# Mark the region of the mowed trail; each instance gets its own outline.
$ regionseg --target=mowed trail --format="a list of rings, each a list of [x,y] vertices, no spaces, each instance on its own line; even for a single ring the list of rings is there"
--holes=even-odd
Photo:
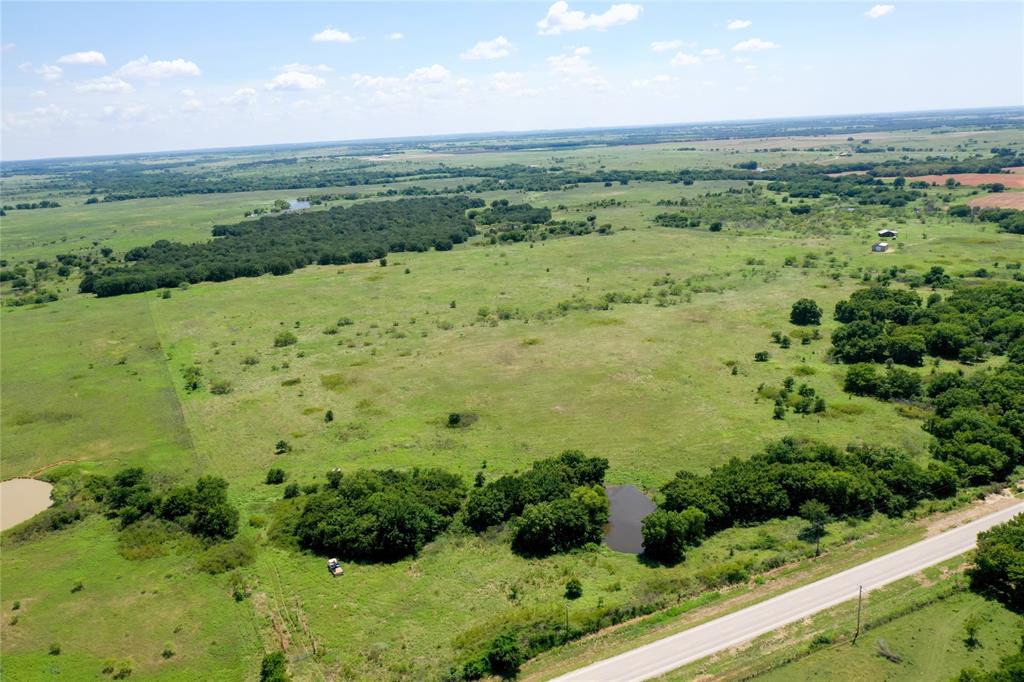
[[[556,678],[556,682],[630,682],[654,678],[684,665],[746,642],[771,631],[857,597],[859,587],[868,592],[975,548],[978,534],[1023,512],[1024,502],[1018,503],[972,522],[760,603]]]

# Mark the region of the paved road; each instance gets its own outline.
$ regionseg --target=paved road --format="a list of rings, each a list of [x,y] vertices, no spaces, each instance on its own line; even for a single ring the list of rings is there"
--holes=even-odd
[[[856,597],[860,585],[867,592],[968,551],[975,546],[977,534],[1024,511],[1024,503],[1018,503],[1003,510],[824,579],[698,626],[664,638],[557,678],[556,682],[618,682],[646,680],[728,648],[741,644],[770,631]]]

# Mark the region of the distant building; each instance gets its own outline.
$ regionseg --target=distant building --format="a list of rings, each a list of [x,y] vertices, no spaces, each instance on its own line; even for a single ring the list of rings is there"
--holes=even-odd
[[[898,233],[894,230],[888,229],[878,230],[878,238],[896,238]]]
[[[886,252],[889,247],[888,243],[884,242],[878,242],[872,246],[872,252]]]

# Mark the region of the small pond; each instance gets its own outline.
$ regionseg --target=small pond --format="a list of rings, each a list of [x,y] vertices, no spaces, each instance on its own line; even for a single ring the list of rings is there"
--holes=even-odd
[[[50,493],[53,486],[49,483],[35,479],[18,478],[0,482],[0,530],[5,530],[27,520],[48,508],[51,504]]]
[[[641,529],[643,519],[655,510],[655,504],[645,493],[630,484],[621,486],[607,486],[606,490],[610,501],[610,518],[605,534],[605,542],[609,548],[621,552],[639,554],[643,552],[643,543]]]
[[[296,211],[308,208],[311,206],[311,202],[295,199],[293,200],[289,200],[289,208],[287,209],[289,212]]]

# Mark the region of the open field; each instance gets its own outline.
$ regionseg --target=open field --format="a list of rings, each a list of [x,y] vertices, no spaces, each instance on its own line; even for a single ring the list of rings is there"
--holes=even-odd
[[[344,578],[330,579],[320,556],[281,545],[270,527],[283,487],[264,483],[268,468],[282,467],[289,483],[322,484],[329,469],[443,467],[469,482],[481,470],[489,481],[572,447],[609,460],[608,483],[635,485],[653,494],[681,468],[701,473],[785,436],[812,437],[841,448],[856,443],[893,446],[925,461],[930,437],[920,428],[926,412],[842,392],[845,369],[828,358],[834,306],[873,277],[896,269],[922,275],[935,265],[973,285],[988,277],[1009,281],[1024,258],[1019,236],[932,212],[806,199],[814,211],[805,219],[727,221],[721,232],[656,226],[653,218],[685,201],[724,201],[765,187],[763,180],[699,180],[690,185],[669,182],[591,183],[550,191],[487,191],[479,197],[549,207],[556,219],[610,224],[610,233],[494,244],[482,235],[447,252],[390,253],[386,263],[308,266],[293,272],[99,299],[74,293],[75,279],[62,282],[59,301],[2,309],[2,478],[72,470],[108,474],[136,464],[169,481],[222,475],[241,514],[241,535],[259,547],[254,563],[223,576],[199,571],[196,547],[181,539],[149,558],[125,558],[116,521],[97,516],[25,543],[4,535],[3,651],[5,676],[33,681],[59,669],[62,679],[96,679],[108,660],[130,664],[138,679],[252,679],[264,653],[285,648],[296,679],[438,679],[502,627],[540,614],[579,623],[597,608],[666,602],[681,612],[717,601],[717,590],[690,591],[719,566],[737,561],[750,571],[735,591],[799,581],[810,564],[832,567],[920,538],[923,528],[881,515],[832,523],[817,562],[796,517],[714,534],[674,567],[654,567],[603,547],[534,560],[510,552],[508,531],[445,533],[414,557],[383,564],[347,564]],[[5,256],[17,264],[105,245],[117,253],[158,240],[203,241],[213,224],[239,222],[244,211],[312,193],[349,191],[349,186],[136,199],[86,205],[74,194],[59,208],[10,212],[0,227]],[[407,151],[415,165],[436,157],[465,166],[555,162],[581,168],[724,168],[753,159],[768,165],[838,162],[819,146],[845,143],[845,136],[727,140],[471,154]],[[973,154],[1013,139],[1008,131],[872,133],[872,143],[920,149],[872,154],[872,160],[951,153]],[[939,605],[993,618],[982,656],[952,650],[959,621],[952,617],[940,640],[949,652],[919,674],[954,671],[966,660],[994,661],[1009,643],[1009,617],[964,593]],[[791,377],[814,388],[829,406],[823,413],[772,418],[773,402],[757,392]],[[792,302],[806,295],[825,310],[818,340],[783,348],[772,342],[771,333],[795,334],[788,318]],[[930,188],[919,205],[961,203],[979,190]],[[361,194],[417,186],[441,190],[454,178],[359,185]],[[881,228],[899,229],[897,247],[883,255],[868,251]],[[575,307],[566,303],[648,293],[647,302]],[[583,597],[570,603],[562,596],[570,576],[583,582]],[[453,411],[476,417],[465,429],[446,426]],[[867,653],[859,654],[855,670],[883,674]],[[921,373],[963,365],[930,358]],[[911,640],[891,634],[891,641],[923,660]],[[200,388],[189,390],[184,371],[199,368]],[[281,331],[295,333],[296,345],[274,347]],[[309,163],[330,166],[331,159],[303,151]],[[831,654],[823,650],[798,665],[809,665]],[[46,653],[51,641],[62,644],[60,657]],[[757,351],[770,351],[768,362],[754,362]],[[232,598],[240,580],[249,596]],[[783,207],[781,193],[761,192]],[[658,297],[670,280],[677,293]],[[246,160],[278,158],[267,151]],[[202,163],[231,165],[217,156]],[[283,439],[291,451],[274,454]]]
[[[941,185],[951,178],[963,185],[970,186],[978,186],[996,183],[1001,183],[1008,188],[1017,189],[1024,189],[1024,177],[1013,173],[959,173],[957,174],[933,175],[910,177],[906,179],[911,182],[918,181],[937,185]]]
[[[990,194],[972,199],[968,201],[968,205],[984,208],[1010,208],[1018,210],[1024,210],[1024,192],[1000,192]]]

